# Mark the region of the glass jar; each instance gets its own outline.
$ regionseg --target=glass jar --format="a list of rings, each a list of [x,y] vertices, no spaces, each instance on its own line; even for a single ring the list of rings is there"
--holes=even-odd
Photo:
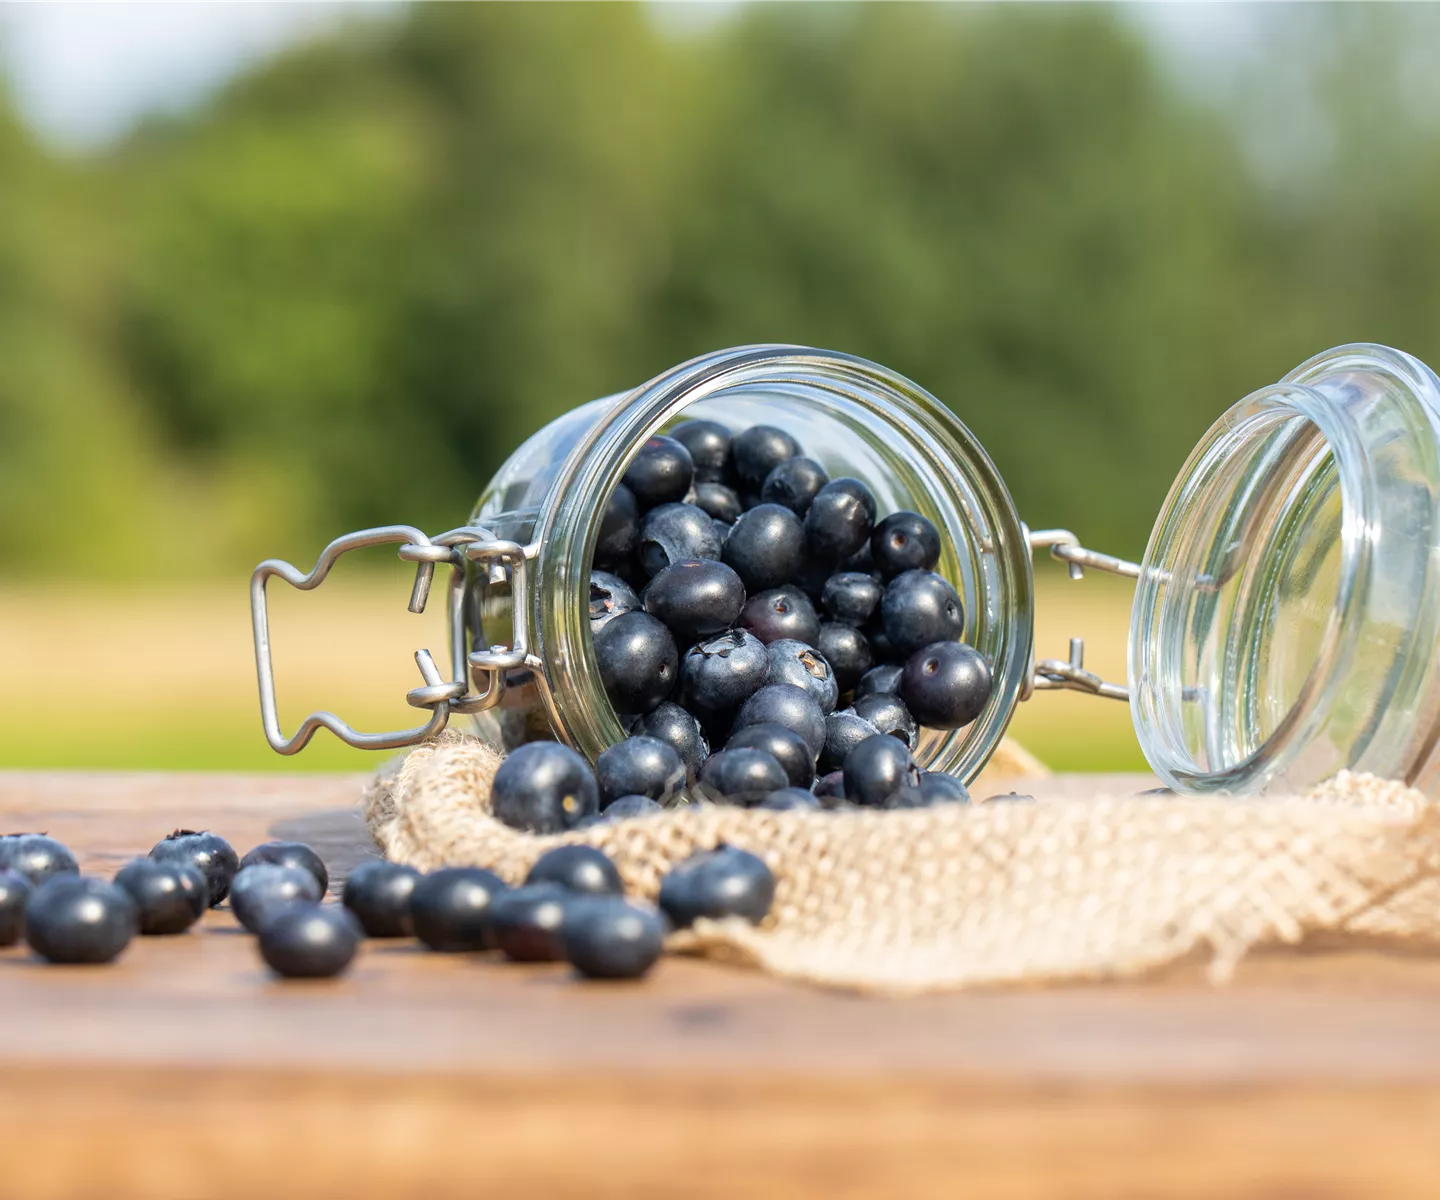
[[[1376,346],[1331,350],[1231,408],[1198,445],[1170,490],[1141,565],[1086,550],[1068,530],[1027,530],[990,458],[959,419],[922,388],[883,367],[847,355],[782,345],[723,350],[674,368],[634,391],[585,404],[552,422],[516,450],[484,491],[467,525],[431,539],[408,525],[363,531],[332,542],[309,574],[273,560],[259,565],[251,582],[264,728],[274,749],[293,754],[322,726],[354,745],[389,748],[430,736],[455,713],[473,713],[492,737],[556,736],[592,757],[625,734],[599,683],[587,618],[590,562],[605,501],[643,441],[683,419],[709,417],[737,430],[761,422],[787,428],[831,476],[854,475],[869,483],[883,512],[909,508],[937,524],[945,547],[936,569],[954,584],[966,607],[965,639],[989,659],[995,683],[982,716],[962,731],[923,730],[916,761],[970,780],[995,750],[1017,705],[1038,689],[1069,688],[1123,701],[1129,695],[1140,745],[1159,776],[1178,791],[1240,793],[1313,782],[1347,766],[1424,783],[1434,781],[1440,698],[1428,661],[1440,615],[1434,584],[1440,535],[1440,383],[1413,358]],[[443,679],[426,651],[416,655],[425,682],[408,696],[430,719],[410,730],[361,735],[331,713],[313,713],[290,739],[279,730],[270,663],[264,584],[274,574],[303,589],[317,586],[345,550],[388,540],[418,569],[411,609],[423,608],[435,565],[450,565],[451,678]],[[1064,660],[1034,658],[1032,550],[1045,547],[1079,578],[1087,566],[1138,578],[1131,625],[1129,690],[1086,671],[1080,638]]]

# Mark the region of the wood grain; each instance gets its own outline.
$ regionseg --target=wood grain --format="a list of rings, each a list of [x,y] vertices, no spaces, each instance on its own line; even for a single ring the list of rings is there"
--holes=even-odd
[[[518,968],[480,957],[424,955],[408,943],[370,943],[349,975],[333,982],[277,982],[264,971],[250,941],[221,910],[184,937],[138,940],[113,968],[45,967],[19,948],[0,954],[0,1195],[182,1197],[277,1195],[802,1196],[1430,1196],[1440,1175],[1440,960],[1375,953],[1281,953],[1251,960],[1228,989],[1210,989],[1192,965],[1145,984],[982,992],[886,1001],[825,993],[687,959],[665,960],[643,985],[584,985],[559,967]],[[278,829],[311,838],[338,872],[369,850],[353,811],[358,779],[0,773],[0,820],[7,829],[45,828],[76,848],[89,870],[110,871],[177,825],[213,827],[244,849]],[[1036,782],[1036,792],[1086,789],[1088,782],[1062,778]],[[1124,776],[1110,784],[1133,791],[1148,780]]]

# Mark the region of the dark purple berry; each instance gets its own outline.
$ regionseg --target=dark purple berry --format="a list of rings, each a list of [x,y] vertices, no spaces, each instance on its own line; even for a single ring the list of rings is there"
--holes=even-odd
[[[877,734],[856,745],[845,758],[843,769],[847,796],[855,803],[869,807],[884,807],[889,797],[904,787],[918,787],[919,773],[908,748],[897,739],[886,735]]]
[[[718,559],[720,547],[710,516],[694,505],[682,503],[667,503],[654,508],[646,514],[641,524],[639,554],[642,567],[649,576],[653,577],[672,564],[689,560]]]
[[[737,520],[743,510],[740,498],[734,490],[722,484],[716,483],[698,483],[695,488],[693,504],[708,514],[711,518],[728,526]]]
[[[746,749],[758,750],[771,756],[782,766],[790,785],[807,789],[815,777],[815,758],[803,736],[776,723],[762,723],[737,730],[725,746],[725,750]]]
[[[878,693],[856,699],[852,707],[854,713],[874,726],[878,732],[896,737],[913,751],[918,746],[918,726],[914,718],[897,695],[886,693]]]
[[[208,884],[198,868],[183,862],[163,862],[145,857],[131,860],[116,874],[114,883],[129,894],[137,907],[139,933],[146,935],[168,935],[183,932],[196,922],[210,905]]]
[[[873,668],[864,675],[854,688],[854,696],[856,700],[869,695],[883,693],[898,694],[899,681],[904,669],[902,664],[885,663]]]
[[[820,652],[804,642],[791,639],[781,639],[770,643],[767,649],[769,672],[765,682],[791,684],[808,692],[825,715],[834,710],[839,694],[837,682],[828,663]]]
[[[311,872],[320,884],[322,895],[328,889],[329,875],[324,861],[309,845],[291,841],[271,841],[255,847],[240,860],[240,869],[260,863],[267,863],[298,867]]]
[[[824,486],[814,498],[805,516],[805,533],[808,551],[811,555],[823,561],[837,562],[855,553],[869,538],[871,531],[871,516],[864,503],[843,480]]]
[[[734,569],[750,594],[780,587],[792,580],[803,565],[805,551],[805,533],[799,519],[789,510],[776,504],[760,504],[741,515],[734,525],[721,552],[722,560]]]
[[[792,586],[777,588],[751,596],[745,603],[739,618],[740,624],[767,645],[782,638],[814,645],[819,634],[820,622],[808,598],[798,589]]]
[[[284,908],[298,902],[319,902],[323,895],[318,879],[309,871],[301,867],[261,862],[243,868],[234,879],[229,896],[231,908],[238,922],[252,932],[258,932]]]
[[[802,562],[800,569],[794,578],[793,585],[799,588],[818,610],[823,601],[824,587],[834,571],[834,564],[812,558],[807,555]]]
[[[443,952],[465,952],[494,948],[496,942],[491,922],[491,914],[495,899],[509,890],[500,878],[488,870],[476,867],[453,867],[439,869],[424,876],[415,884],[410,901],[410,910],[415,936],[430,949]]]
[[[674,702],[666,701],[651,712],[641,717],[633,727],[632,734],[655,738],[665,743],[677,752],[685,766],[688,781],[693,782],[710,751],[699,722],[694,715]]]
[[[10,834],[0,839],[0,869],[13,871],[23,876],[35,887],[53,876],[61,874],[78,875],[78,864],[72,852],[58,840],[41,833]]]
[[[622,483],[615,486],[608,501],[600,523],[594,554],[595,566],[610,567],[625,561],[634,552],[638,538],[639,524],[639,506],[633,493]]]
[[[162,861],[176,861],[188,863],[198,868],[207,879],[211,908],[223,901],[228,894],[233,879],[239,869],[239,857],[226,840],[212,833],[177,829],[151,849],[149,857]]]
[[[24,918],[25,910],[32,888],[27,878],[14,871],[0,870],[0,946],[12,946],[24,936]],[[205,898],[208,904],[208,893]]]
[[[1012,791],[989,796],[984,803],[1022,803],[1034,801],[1034,796]]]
[[[775,886],[773,875],[762,859],[751,853],[732,846],[723,846],[711,851],[697,853],[676,866],[663,879],[659,894],[659,905],[677,929],[687,928],[700,918],[717,919],[738,915],[756,925],[768,914],[773,902]]]
[[[946,773],[933,771],[921,771],[919,789],[931,803],[971,803],[971,798],[967,788],[957,777]]]
[[[620,875],[611,859],[602,850],[586,845],[565,845],[548,850],[538,858],[526,876],[525,885],[555,884],[571,892],[592,895],[623,895],[624,887]]]
[[[659,619],[672,631],[678,644],[687,645],[725,631],[735,624],[746,602],[746,593],[740,578],[731,568],[720,562],[692,560],[674,563],[658,573],[647,586],[644,603],[646,611]]]
[[[577,830],[610,823],[617,820],[640,816],[644,816],[665,811],[660,804],[648,797],[636,795],[620,796],[612,802],[600,813],[590,816],[576,826]]]
[[[259,949],[264,962],[279,975],[290,978],[328,978],[339,974],[351,963],[361,942],[356,921],[344,907],[302,903],[288,907],[265,926],[259,936]]]
[[[843,561],[841,565],[843,572],[868,574],[883,586],[883,579],[875,565],[869,541],[859,551]],[[872,523],[875,516],[872,511]]]
[[[697,485],[704,483],[722,482],[726,478],[732,440],[730,430],[718,422],[702,419],[694,419],[680,423],[670,431],[670,436],[684,446],[690,454],[694,470],[694,479]]]
[[[621,713],[641,713],[650,711],[669,696],[675,684],[678,672],[678,654],[673,636],[663,622],[643,611],[632,611],[609,621],[594,637],[594,648],[601,681],[614,708]]]
[[[817,642],[818,648],[830,664],[841,694],[849,692],[871,667],[873,662],[870,642],[862,632],[852,626],[827,621],[820,626]]]
[[[414,867],[381,859],[367,859],[356,866],[347,876],[342,893],[342,904],[357,918],[367,937],[378,938],[408,937],[414,933],[411,905],[414,892],[423,876]]]
[[[712,755],[701,770],[697,790],[709,802],[752,807],[772,792],[788,785],[789,781],[783,766],[771,755],[758,749],[725,749]]]
[[[619,897],[605,897],[574,905],[565,917],[563,936],[565,959],[585,978],[601,980],[627,980],[645,975],[658,959],[663,949],[664,925],[658,913],[652,909],[631,903]]]
[[[875,565],[887,579],[910,570],[932,571],[939,559],[941,547],[940,536],[935,526],[927,518],[912,512],[895,512],[883,519],[872,532],[870,546]]]
[[[608,803],[625,795],[645,795],[664,805],[674,802],[685,785],[686,774],[684,765],[678,753],[667,742],[641,735],[630,737],[607,748],[596,759],[595,772],[600,791],[600,810],[604,810]]]
[[[961,600],[949,582],[937,574],[917,570],[904,572],[889,583],[881,603],[883,629],[891,645],[899,655],[907,657],[922,647],[938,642],[957,641],[964,633],[964,614]]]
[[[745,430],[735,437],[732,443],[732,455],[735,468],[740,479],[754,489],[758,489],[772,470],[783,462],[802,453],[798,442],[786,432],[773,426],[757,425]]]
[[[691,647],[681,665],[680,697],[683,704],[693,713],[701,714],[706,718],[727,716],[763,686],[769,670],[769,662],[765,646],[754,635],[742,630],[735,630]]]
[[[844,787],[843,771],[838,769],[817,777],[813,793],[824,809],[831,810],[844,806],[846,799]]]
[[[567,907],[579,899],[564,888],[552,883],[539,883],[511,890],[498,896],[492,907],[491,920],[497,945],[507,958],[521,962],[546,962],[563,960],[563,935]]]
[[[796,456],[777,465],[765,478],[760,494],[761,502],[781,504],[802,518],[808,510],[817,493],[828,483],[828,475],[818,462],[802,456]]]
[[[609,572],[593,570],[590,575],[589,621],[592,634],[597,632],[616,617],[639,608],[640,602],[634,590],[621,578]]]
[[[642,509],[682,500],[690,488],[693,478],[693,460],[684,445],[669,436],[654,435],[645,442],[631,462],[623,477],[623,483],[629,488]]]
[[[872,660],[883,665],[899,665],[903,667],[904,656],[899,654],[882,628],[873,622],[870,627],[865,631],[871,646]]]
[[[862,742],[877,735],[879,731],[852,711],[847,710],[830,714],[825,720],[825,740],[818,762],[818,768],[821,773],[827,774],[840,771],[849,753]]]
[[[819,705],[807,691],[788,684],[768,684],[755,692],[741,707],[734,724],[735,731],[751,725],[773,722],[799,733],[805,740],[814,755],[818,755],[825,742],[825,717]]]
[[[127,946],[138,930],[138,908],[127,892],[110,883],[94,878],[65,873],[51,876],[32,890],[25,908],[25,931],[28,944],[37,954],[51,962],[69,964],[95,964],[112,962]]]
[[[867,515],[870,525],[874,524],[877,514],[877,503],[871,490],[861,481],[852,477],[839,477],[828,485],[832,490],[845,492],[859,500]],[[868,567],[847,565],[846,569],[869,569]],[[866,554],[863,547],[851,556]]]
[[[821,603],[824,614],[828,620],[860,628],[865,627],[878,609],[884,589],[871,575],[861,572],[842,572],[828,577],[823,587]]]
[[[599,791],[593,771],[584,757],[571,748],[555,742],[530,742],[510,751],[496,772],[491,789],[492,810],[497,819],[514,828],[536,833],[558,833],[574,827],[579,821],[599,809]]]
[[[955,729],[963,727],[976,719],[990,696],[992,681],[989,665],[979,652],[961,643],[943,641],[918,649],[907,661],[899,684],[899,695],[920,725],[938,729]]]
[[[757,808],[774,811],[788,811],[795,810],[818,811],[823,807],[820,800],[806,788],[790,787],[774,792],[758,805]]]

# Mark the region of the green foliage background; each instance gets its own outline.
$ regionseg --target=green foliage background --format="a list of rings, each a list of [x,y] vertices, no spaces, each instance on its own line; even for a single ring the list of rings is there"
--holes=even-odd
[[[1202,95],[1167,69],[1124,12],[1100,6],[754,5],[701,29],[678,30],[649,7],[596,5],[419,5],[302,47],[248,75],[187,117],[151,124],[107,152],[69,161],[43,152],[0,101],[0,568],[10,577],[74,572],[80,554],[95,578],[158,570],[232,572],[274,553],[306,562],[334,532],[381,521],[453,526],[511,447],[555,414],[713,348],[756,340],[811,343],[867,355],[910,375],[952,406],[987,445],[1033,525],[1067,524],[1103,548],[1137,556],[1167,485],[1195,438],[1229,403],[1333,343],[1379,339],[1440,363],[1440,104],[1433,89],[1434,9],[1281,6],[1262,30],[1271,43]]]

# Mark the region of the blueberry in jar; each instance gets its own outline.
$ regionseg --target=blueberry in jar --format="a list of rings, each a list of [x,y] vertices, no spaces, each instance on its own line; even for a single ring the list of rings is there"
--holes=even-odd
[[[699,559],[717,559],[720,553],[720,544],[715,532],[713,519],[700,508],[691,504],[677,502],[660,505],[647,513],[640,524],[639,557],[643,570],[652,578],[673,563]]]
[[[873,622],[865,631],[871,646],[872,661],[884,665],[903,665],[905,657],[897,651],[884,631],[883,627]]]
[[[898,696],[890,693],[876,693],[855,700],[851,709],[854,713],[874,726],[878,732],[896,737],[913,751],[918,743],[918,726],[916,721]]]
[[[902,657],[907,657],[919,649],[937,642],[957,641],[964,632],[964,613],[960,598],[948,581],[935,573],[915,570],[901,573],[888,584],[881,602],[881,614],[884,632],[894,650]]]
[[[726,750],[747,749],[758,750],[771,756],[781,765],[790,785],[807,789],[815,777],[815,757],[801,735],[781,725],[773,723],[761,723],[737,730],[725,745]]]
[[[830,714],[825,720],[825,740],[818,762],[818,770],[825,775],[841,771],[848,755],[856,746],[879,733],[875,727],[852,711],[848,710]]]
[[[900,697],[917,721],[924,726],[940,729],[958,729],[974,721],[982,711],[991,693],[992,681],[990,667],[983,655],[971,647],[960,643],[945,641],[923,647],[911,655],[906,664],[899,685]]]
[[[357,952],[360,940],[354,921],[344,908],[311,903],[301,903],[287,908],[266,925],[259,936],[259,948],[262,959],[278,975],[288,978],[328,978],[339,974],[349,965]]]
[[[368,859],[355,867],[346,878],[342,895],[343,904],[358,920],[366,935],[373,938],[390,938],[411,936],[414,932],[411,904],[414,892],[422,876],[414,867],[381,859]]]
[[[870,640],[859,630],[853,626],[827,621],[820,626],[817,642],[818,647],[831,666],[840,692],[849,692],[872,666],[873,661]]]
[[[743,513],[734,524],[721,552],[722,560],[736,571],[749,593],[761,592],[784,585],[797,575],[805,559],[805,532],[799,518],[790,510],[779,505],[762,503]]]
[[[563,934],[568,902],[573,904],[572,894],[551,882],[523,886],[501,894],[494,903],[491,918],[496,943],[503,954],[512,961],[527,962],[561,961],[564,956]]]
[[[599,805],[602,812],[610,801],[632,794],[648,796],[663,805],[674,801],[686,784],[685,767],[678,753],[668,744],[658,739],[638,734],[610,746],[596,758],[595,771],[600,793]]]
[[[303,868],[272,863],[256,863],[238,872],[231,887],[230,902],[233,913],[241,925],[252,932],[257,932],[284,907],[302,901],[319,903],[323,893],[315,876]]]
[[[858,500],[864,509],[872,528],[877,516],[877,502],[869,487],[861,480],[851,477],[839,477],[826,486],[833,490],[846,493]],[[849,557],[865,555],[868,544],[868,536],[866,544]],[[847,567],[847,569],[869,569],[864,567]]]
[[[634,590],[621,577],[609,572],[594,570],[590,574],[589,613],[590,628],[593,635],[616,617],[640,608],[640,601]]]
[[[884,577],[888,579],[910,570],[932,571],[939,559],[941,547],[940,536],[935,526],[925,517],[913,512],[897,512],[891,514],[878,523],[872,532],[870,546],[874,563]]]
[[[134,859],[121,868],[114,878],[114,884],[129,894],[137,909],[138,932],[143,935],[173,935],[187,930],[201,917],[209,905],[208,884],[198,868],[183,862],[161,862],[147,857]]]
[[[824,715],[833,711],[838,701],[839,691],[835,676],[823,654],[805,642],[783,638],[770,643],[766,650],[770,668],[765,683],[780,683],[793,685],[806,691],[816,702]]]
[[[693,560],[673,563],[655,575],[645,591],[645,610],[660,620],[670,629],[678,645],[687,645],[725,631],[735,624],[746,602],[745,589],[738,575],[722,562]]]
[[[25,935],[30,948],[49,962],[67,964],[95,964],[112,962],[126,947],[138,931],[138,909],[127,892],[103,880],[65,873],[51,876],[32,890],[25,908]]]
[[[608,804],[604,810],[587,818],[576,826],[577,830],[610,823],[618,820],[658,813],[665,811],[661,805],[649,797],[636,795],[628,795],[620,797]]]
[[[921,771],[919,789],[931,803],[953,803],[968,804],[972,802],[967,788],[961,780],[954,776],[943,772]]]
[[[823,586],[821,598],[822,611],[828,620],[863,629],[877,611],[884,590],[880,583],[868,573],[848,571],[828,576]]]
[[[904,669],[903,664],[891,663],[883,663],[869,670],[854,687],[854,697],[857,701],[866,696],[885,693],[898,694],[899,683]]]
[[[732,488],[719,483],[698,483],[694,490],[694,505],[709,515],[712,519],[728,526],[738,519],[744,509],[739,496]]]
[[[604,897],[574,905],[565,916],[563,938],[565,959],[583,977],[599,980],[626,980],[639,978],[648,972],[658,959],[663,949],[664,927],[659,915],[652,909],[629,902],[620,897]]]
[[[698,489],[700,484],[723,482],[728,472],[732,440],[730,430],[719,422],[703,419],[692,419],[681,423],[670,430],[670,436],[686,448],[690,455],[693,466],[693,477]]]
[[[634,553],[639,533],[639,506],[635,496],[622,482],[616,485],[609,498],[602,516],[594,553],[594,561],[597,566],[606,567],[622,563]]]
[[[741,706],[734,723],[735,731],[751,725],[773,722],[799,733],[816,756],[825,743],[825,717],[818,704],[807,691],[787,684],[768,684],[758,690]]]
[[[701,770],[697,790],[702,797],[713,803],[750,807],[757,804],[772,792],[789,785],[789,780],[783,767],[772,755],[759,750],[739,748],[722,750],[712,755]]]
[[[769,670],[769,662],[765,646],[753,635],[743,630],[734,630],[691,647],[681,665],[680,700],[690,711],[708,717],[727,716],[763,686]]]
[[[806,788],[790,787],[772,793],[756,807],[772,811],[792,811],[796,810],[819,811],[822,807],[820,800]]]
[[[8,870],[0,870],[0,946],[11,946],[20,940],[24,933],[24,917],[26,905],[32,890],[28,879],[16,872]]]
[[[694,475],[693,460],[685,446],[673,438],[662,435],[653,435],[645,442],[630,463],[622,479],[642,509],[682,500],[690,488]]]
[[[846,800],[842,770],[837,769],[818,776],[812,792],[823,809],[832,810],[844,807]]]
[[[299,867],[310,872],[315,876],[323,894],[328,888],[329,878],[328,871],[321,857],[308,845],[298,842],[277,840],[261,844],[248,852],[240,861],[240,869],[260,863],[267,863]]]
[[[740,624],[767,645],[777,640],[784,639],[814,645],[818,638],[820,622],[811,603],[801,590],[792,586],[783,586],[750,596],[746,601],[739,617]]]
[[[410,913],[414,931],[419,940],[432,950],[450,953],[477,951],[492,948],[497,945],[490,916],[496,899],[508,890],[503,881],[489,870],[476,867],[451,867],[431,872],[416,882],[410,898]]]
[[[222,902],[228,894],[233,879],[239,869],[239,857],[226,840],[211,832],[184,830],[175,830],[150,850],[149,857],[162,861],[180,861],[196,866],[206,878],[209,889],[209,901],[211,908]]]
[[[903,787],[917,787],[920,781],[918,771],[908,748],[897,739],[887,735],[877,734],[856,745],[845,758],[843,769],[847,796],[856,803],[868,807],[883,807],[891,796]]]
[[[802,453],[799,443],[783,430],[769,425],[757,425],[744,430],[732,440],[732,456],[735,469],[741,481],[754,489],[759,489],[769,474],[783,462]]]
[[[571,892],[589,895],[621,895],[624,889],[620,875],[611,859],[599,849],[584,845],[566,845],[549,850],[539,857],[526,876],[525,885],[552,884]]]
[[[0,869],[10,870],[22,875],[35,887],[53,876],[63,874],[78,875],[78,864],[72,852],[61,842],[44,834],[36,833],[11,834],[0,839]]]
[[[711,751],[700,724],[695,716],[673,701],[665,701],[652,711],[640,717],[633,727],[632,734],[655,738],[665,743],[677,752],[685,767],[688,781],[692,782]]]
[[[736,915],[757,925],[769,913],[774,897],[775,883],[771,871],[758,856],[733,846],[722,846],[714,850],[697,853],[679,864],[664,877],[659,894],[659,905],[677,929],[687,928],[700,918],[719,919]]]
[[[805,516],[804,529],[809,554],[823,561],[838,562],[857,552],[870,537],[873,508],[867,511],[866,504],[850,485],[855,481],[841,480],[825,485],[814,498]]]
[[[532,742],[520,746],[510,752],[497,770],[492,785],[492,807],[495,818],[512,827],[535,833],[559,833],[571,828],[599,808],[599,788],[590,764],[575,750],[556,742]]]
[[[802,518],[818,493],[828,482],[828,475],[818,462],[802,456],[795,456],[779,464],[766,476],[760,491],[761,502],[781,504]]]
[[[646,612],[638,610],[623,614],[606,624],[594,637],[595,656],[602,684],[613,706],[620,713],[643,713],[651,710],[668,697],[676,682],[679,660],[674,638],[663,622]]]

